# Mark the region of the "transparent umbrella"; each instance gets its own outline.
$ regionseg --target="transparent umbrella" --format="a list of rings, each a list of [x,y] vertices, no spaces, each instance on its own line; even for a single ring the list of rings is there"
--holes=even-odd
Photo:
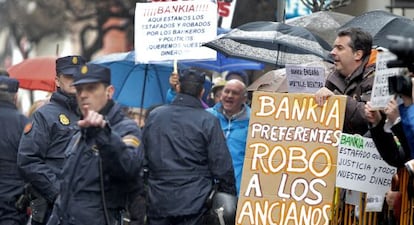
[[[393,40],[387,38],[388,35],[397,35],[402,34],[402,31],[405,30],[405,36],[410,37],[414,37],[414,21],[406,17],[396,15],[386,11],[380,10],[374,10],[363,14],[352,19],[339,28],[341,29],[349,27],[359,27],[363,29],[371,34],[373,38],[373,44],[381,47],[388,48],[393,42]]]
[[[330,60],[329,53],[331,46],[321,38],[308,30],[302,27],[288,25],[283,23],[266,21],[258,21],[245,24],[214,40],[206,43],[204,45],[224,54],[228,56],[254,60],[282,67],[286,64],[296,64],[319,60]]]
[[[355,17],[350,15],[336,12],[328,11],[318,11],[320,12],[315,12],[311,14],[293,18],[286,20],[286,24],[296,26],[303,27],[318,35],[326,41],[327,43],[332,44],[336,38],[337,29]]]

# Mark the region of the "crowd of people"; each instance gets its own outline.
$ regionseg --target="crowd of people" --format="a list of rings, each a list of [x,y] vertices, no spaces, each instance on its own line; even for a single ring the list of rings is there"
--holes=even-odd
[[[170,89],[166,94],[168,103],[144,109],[132,109],[119,105],[113,98],[114,88],[111,84],[111,71],[104,66],[87,63],[82,56],[73,55],[57,58],[56,63],[56,81],[57,89],[48,100],[36,103],[28,116],[24,116],[15,106],[19,82],[5,74],[0,75],[0,125],[5,128],[0,138],[0,148],[4,150],[0,157],[0,225],[26,225],[30,216],[31,224],[109,224],[137,224],[160,225],[180,224],[185,225],[214,224],[207,217],[211,208],[211,200],[214,193],[225,193],[235,206],[240,191],[250,114],[250,108],[247,87],[250,78],[244,71],[229,71],[226,78],[216,80],[211,88],[206,88],[207,78],[204,73],[194,69],[187,69],[170,75]],[[413,95],[397,94],[384,110],[372,110],[370,99],[375,72],[374,53],[371,34],[359,28],[348,28],[338,32],[331,53],[336,70],[328,76],[325,86],[315,93],[315,101],[321,106],[332,95],[346,95],[347,99],[343,132],[351,134],[357,134],[372,137],[381,155],[388,164],[401,168],[407,167],[414,171],[414,163],[410,162],[414,147]],[[390,191],[387,195],[387,203],[392,205],[399,191]],[[225,224],[234,224],[234,213],[231,220]]]

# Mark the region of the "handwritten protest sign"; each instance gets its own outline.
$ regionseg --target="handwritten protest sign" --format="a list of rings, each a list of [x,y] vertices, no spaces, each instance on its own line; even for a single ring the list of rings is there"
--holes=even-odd
[[[217,5],[218,23],[218,27],[228,29],[232,28],[231,27],[234,13],[236,4],[236,0],[218,0],[216,1]],[[153,0],[150,2],[162,2],[181,1],[188,1],[186,0]],[[200,1],[206,1],[204,0],[197,0]]]
[[[337,155],[337,148],[342,128],[346,101],[344,96],[331,96],[324,106],[317,106],[314,99],[314,95],[306,94],[273,93],[257,91],[253,93],[251,114],[240,195],[237,209],[236,224],[269,224],[300,225],[328,225],[331,217],[332,204],[334,195]]]
[[[385,197],[385,195],[379,195],[371,194],[367,194],[366,199],[365,213],[366,212],[380,212],[382,211]]]
[[[286,67],[286,78],[287,76],[289,86],[288,87],[289,93],[314,93],[324,86],[325,76],[325,69],[322,67],[312,67],[296,65],[288,64]]]
[[[217,28],[217,8],[216,4],[210,1],[176,1],[170,2],[137,3],[135,17],[135,41],[136,61],[144,63],[171,60],[194,59],[216,59],[216,51],[202,46],[203,43],[213,40],[216,36]]]
[[[388,86],[388,77],[397,75],[402,72],[402,68],[388,68],[387,63],[388,61],[396,59],[396,57],[393,53],[389,52],[379,52],[377,55],[376,68],[371,97],[371,105],[373,109],[384,109],[392,97],[389,93]]]
[[[337,182],[336,185],[341,188],[363,192],[376,195],[383,195],[390,189],[392,177],[397,171],[396,167],[391,167],[383,160],[378,152],[372,139],[363,137],[359,135],[343,134],[341,135],[340,144],[338,150],[338,161],[336,178]]]

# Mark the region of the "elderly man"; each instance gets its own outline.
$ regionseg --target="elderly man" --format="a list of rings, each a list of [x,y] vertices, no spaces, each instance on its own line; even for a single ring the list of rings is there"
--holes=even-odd
[[[62,173],[62,183],[59,196],[54,206],[48,225],[67,224],[88,224],[92,225],[113,224],[122,224],[122,214],[127,202],[127,196],[135,185],[142,165],[143,155],[140,143],[141,133],[135,122],[125,116],[120,105],[115,103],[112,99],[114,89],[110,81],[110,69],[98,65],[91,64],[83,66],[75,76],[73,84],[76,89],[77,102],[82,113],[82,117],[77,123],[80,129],[72,138],[65,152],[66,157]]]
[[[236,180],[236,185],[237,193],[239,193],[243,168],[248,129],[250,116],[250,107],[245,103],[247,99],[247,92],[245,84],[242,81],[235,79],[227,81],[221,93],[220,102],[213,107],[206,110],[219,119],[222,130],[226,138],[226,142],[231,154]]]

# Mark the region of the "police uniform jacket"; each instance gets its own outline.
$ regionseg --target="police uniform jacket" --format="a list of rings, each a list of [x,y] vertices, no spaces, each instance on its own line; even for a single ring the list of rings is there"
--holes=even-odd
[[[0,151],[1,149],[0,159],[0,220],[11,219],[17,219],[16,217],[17,211],[14,206],[14,204],[19,196],[23,191],[24,182],[18,170],[16,162],[19,141],[24,128],[28,121],[26,117],[18,111],[16,107],[12,102],[0,101],[0,127],[3,127],[0,131]],[[4,215],[5,211],[8,211],[12,214]],[[14,211],[15,214],[12,213]]]
[[[347,95],[347,101],[344,121],[343,132],[351,134],[357,134],[364,135],[368,130],[368,124],[366,120],[364,111],[365,103],[370,100],[375,72],[375,64],[371,64],[367,65],[369,58],[368,56],[361,65],[349,76],[345,77],[336,71],[329,75],[325,83],[326,87],[338,95]]]
[[[103,128],[88,128],[82,129],[74,135],[65,153],[66,158],[62,172],[62,180],[61,191],[59,196],[55,203],[52,215],[49,220],[48,224],[82,224],[99,225],[106,224],[104,213],[104,202],[106,206],[111,224],[115,224],[115,220],[118,219],[118,212],[125,207],[127,195],[130,190],[131,184],[135,184],[141,168],[143,159],[143,152],[140,148],[140,142],[141,132],[134,121],[126,117],[122,112],[121,107],[117,104],[109,103],[106,108],[110,111],[106,113],[101,112],[107,118],[107,126]],[[104,190],[104,201],[100,191],[103,184]]]
[[[64,155],[64,151],[70,139],[74,134],[76,124],[80,115],[76,113],[77,107],[75,96],[69,97],[59,90],[51,95],[50,102],[38,109],[32,116],[32,126],[30,130],[27,130],[21,139],[18,155],[18,163],[26,182],[31,183],[34,188],[45,198],[52,204],[59,191],[58,175],[63,165]]]
[[[204,204],[212,188],[213,180],[218,180],[218,190],[236,195],[234,172],[230,154],[228,149],[218,120],[203,108],[199,99],[183,94],[178,94],[171,104],[158,107],[150,113],[143,131],[143,141],[149,174],[148,179],[148,212],[150,217],[162,217],[186,215],[202,213]]]

